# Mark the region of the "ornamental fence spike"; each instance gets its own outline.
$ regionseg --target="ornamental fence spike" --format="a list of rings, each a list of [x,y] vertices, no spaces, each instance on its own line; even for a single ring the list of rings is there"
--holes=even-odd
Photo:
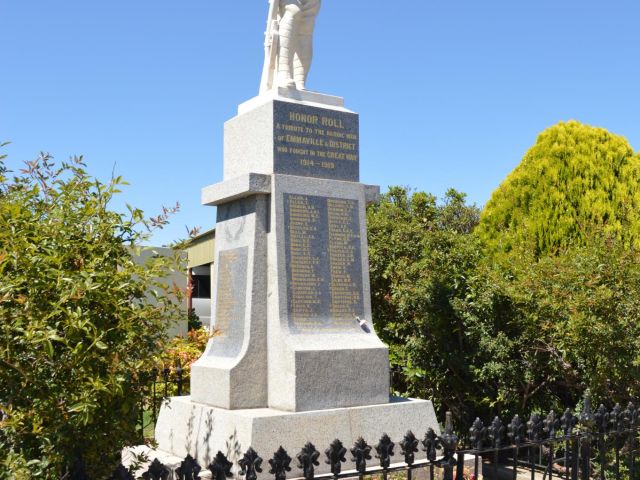
[[[401,450],[404,456],[405,463],[409,466],[413,465],[415,458],[415,454],[418,450],[419,441],[411,430],[409,430],[400,443]]]
[[[328,449],[324,451],[327,458],[325,462],[326,464],[330,465],[331,471],[334,476],[340,475],[343,462],[346,462],[345,454],[347,453],[347,450],[339,439],[335,439],[330,445]]]
[[[498,448],[502,445],[502,441],[504,437],[505,429],[504,425],[501,420],[497,415],[487,429],[487,436],[493,448]]]
[[[525,437],[525,426],[522,420],[518,414],[516,414],[508,426],[508,436],[513,444],[517,446],[521,444]]]
[[[560,421],[557,417],[554,411],[550,411],[550,412],[544,421],[544,426],[543,430],[545,434],[547,439],[555,439],[557,435],[557,432],[560,427]]]
[[[445,433],[439,438],[444,451],[443,463],[447,466],[453,466],[455,463],[454,456],[459,440],[458,436],[454,433],[453,429],[452,412],[446,412],[445,429]]]
[[[212,462],[208,467],[208,469],[211,473],[214,480],[225,480],[233,476],[231,469],[233,465],[224,454],[219,450]]]
[[[199,474],[202,469],[196,460],[189,454],[188,454],[182,462],[180,466],[176,470],[177,480],[200,480]]]
[[[486,434],[486,428],[480,418],[476,418],[471,427],[469,431],[469,437],[471,444],[472,448],[476,450],[482,450],[484,441]]]
[[[595,425],[595,419],[592,408],[592,396],[590,390],[586,390],[584,397],[583,408],[580,414],[579,419],[581,430],[588,433],[592,431]]]
[[[250,447],[245,453],[242,459],[238,462],[241,469],[240,475],[245,477],[246,480],[257,480],[257,473],[262,473],[262,467],[263,460],[254,449]]]
[[[578,419],[568,407],[564,413],[560,420],[563,431],[564,436],[567,437],[571,436],[576,425],[577,425]]]
[[[156,458],[150,465],[147,471],[141,475],[144,480],[168,480],[171,473],[168,467],[163,464]]]
[[[390,438],[386,433],[384,433],[375,448],[376,452],[377,452],[376,456],[380,461],[380,465],[383,469],[387,469],[390,465],[390,460],[394,453],[393,449],[395,445]]]
[[[594,413],[595,424],[597,428],[599,434],[603,435],[607,433],[609,429],[609,425],[610,415],[606,408],[603,404],[600,404],[595,414]]]
[[[530,442],[536,443],[540,442],[543,438],[544,428],[544,423],[541,417],[536,412],[530,416],[530,419],[527,423],[527,434]]]
[[[285,480],[287,472],[291,471],[290,462],[291,464],[292,458],[288,454],[284,448],[281,445],[278,450],[274,454],[274,455],[269,461],[271,468],[268,473],[275,475],[275,480]]]
[[[423,447],[423,451],[425,451],[427,459],[432,462],[436,461],[437,455],[437,449],[440,448],[440,441],[435,432],[432,428],[429,428],[422,442]]]
[[[350,451],[353,457],[352,460],[356,465],[356,470],[363,476],[366,472],[367,464],[367,460],[371,460],[372,458],[370,454],[372,447],[367,444],[363,437],[359,437]]]
[[[298,468],[302,469],[304,478],[307,480],[312,480],[315,475],[315,467],[320,465],[319,460],[320,453],[312,443],[308,442],[301,450],[296,457],[298,461]]]

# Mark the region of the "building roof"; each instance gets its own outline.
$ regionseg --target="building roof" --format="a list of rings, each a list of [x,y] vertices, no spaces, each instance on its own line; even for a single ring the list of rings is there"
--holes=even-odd
[[[215,237],[215,228],[212,229],[204,232],[190,239],[187,243],[185,249],[188,255],[188,268],[192,268],[203,265],[214,263]]]

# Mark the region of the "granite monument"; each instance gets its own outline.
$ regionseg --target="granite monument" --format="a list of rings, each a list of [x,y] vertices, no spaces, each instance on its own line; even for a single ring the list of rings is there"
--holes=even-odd
[[[155,432],[159,449],[183,458],[188,452],[206,466],[219,449],[232,460],[251,446],[267,459],[282,445],[291,452],[298,452],[307,441],[326,447],[335,438],[354,441],[361,436],[375,443],[384,432],[399,439],[409,430],[424,431],[429,427],[439,430],[431,401],[393,398],[389,396],[389,370],[388,349],[374,332],[371,309],[365,208],[368,202],[376,201],[380,188],[360,183],[360,138],[358,114],[345,108],[343,98],[303,90],[310,61],[311,35],[320,0],[272,0],[271,7],[280,35],[279,61],[268,63],[279,81],[271,86],[264,78],[259,96],[239,106],[237,116],[225,123],[223,182],[203,189],[202,204],[217,207],[217,215],[212,310],[218,335],[211,339],[202,357],[191,368],[191,397],[173,398],[162,408]]]

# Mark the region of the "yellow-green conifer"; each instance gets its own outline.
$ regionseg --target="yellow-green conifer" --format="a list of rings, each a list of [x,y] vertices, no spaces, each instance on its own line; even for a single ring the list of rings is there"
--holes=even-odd
[[[575,121],[555,125],[540,134],[534,146],[527,152],[522,161],[493,194],[483,212],[477,232],[492,250],[507,252],[517,245],[528,244],[540,255],[560,251],[569,245],[584,244],[593,232],[608,234],[627,245],[640,246],[640,156],[636,155],[626,139],[601,128],[592,127]]]

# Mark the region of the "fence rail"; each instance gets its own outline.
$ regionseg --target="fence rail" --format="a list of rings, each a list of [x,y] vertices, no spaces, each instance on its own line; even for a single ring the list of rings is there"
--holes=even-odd
[[[561,417],[552,412],[545,417],[533,413],[527,422],[517,415],[506,425],[498,416],[488,425],[477,418],[463,439],[454,432],[451,414],[447,412],[444,433],[438,436],[431,428],[419,439],[410,431],[397,444],[385,433],[373,447],[361,438],[349,449],[337,438],[324,451],[324,462],[330,467],[331,473],[317,475],[315,471],[320,464],[322,454],[309,442],[295,456],[295,461],[305,480],[322,480],[372,476],[379,476],[384,480],[397,473],[402,473],[408,480],[412,480],[418,470],[426,470],[432,480],[439,473],[444,480],[477,480],[482,475],[495,479],[506,474],[514,480],[527,471],[533,480],[539,475],[545,480],[589,480],[593,479],[640,480],[637,464],[640,427],[638,423],[638,409],[631,403],[625,409],[616,404],[610,411],[602,405],[593,412],[591,397],[587,393],[581,413],[577,415],[568,408]],[[220,451],[206,468],[214,480],[224,480],[231,477],[233,468],[248,480],[256,480],[265,469],[276,480],[285,480],[294,460],[281,446],[266,463],[253,448],[249,448],[236,466]],[[174,473],[155,458],[140,478],[155,480],[167,480],[172,473],[177,480],[195,480],[203,469],[191,456],[187,456]],[[109,480],[135,480],[134,473],[120,465]],[[420,449],[425,453],[426,459],[415,458]]]
[[[181,396],[189,394],[189,380],[185,373],[179,360],[177,360],[175,368],[171,369],[166,367],[161,370],[155,368],[148,372],[143,372],[140,377],[140,382],[144,393],[139,410],[139,424],[142,443],[146,441],[145,432],[149,427],[155,427],[159,411],[163,401],[172,396]]]

